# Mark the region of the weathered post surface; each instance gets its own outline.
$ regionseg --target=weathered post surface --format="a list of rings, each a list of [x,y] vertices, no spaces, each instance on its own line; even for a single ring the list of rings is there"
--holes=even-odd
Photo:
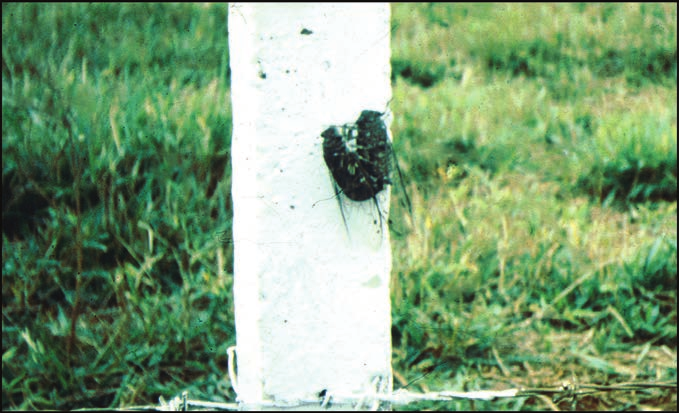
[[[238,399],[242,406],[256,408],[273,404],[291,406],[329,394],[335,396],[335,407],[341,408],[341,396],[369,392],[390,393],[392,389],[389,279],[391,256],[386,219],[390,190],[383,190],[378,197],[382,213],[381,220],[373,200],[358,202],[336,195],[323,158],[321,132],[330,126],[355,122],[362,110],[385,111],[391,97],[390,76],[390,13],[389,4],[230,4],[228,19],[233,111],[232,176],[234,259],[234,292],[237,338]],[[338,204],[343,203],[346,227]]]

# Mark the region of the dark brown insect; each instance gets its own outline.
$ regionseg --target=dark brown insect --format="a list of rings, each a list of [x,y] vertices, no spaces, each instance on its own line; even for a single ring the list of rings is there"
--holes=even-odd
[[[371,110],[363,110],[355,124],[346,124],[339,126],[333,126],[325,130],[321,135],[323,139],[323,153],[326,164],[332,175],[333,184],[345,226],[348,232],[348,227],[343,204],[339,194],[343,194],[353,201],[364,201],[372,199],[377,210],[379,218],[380,229],[383,228],[383,216],[377,196],[386,186],[392,184],[391,175],[393,168],[397,171],[402,185],[408,210],[412,212],[410,201],[406,192],[403,180],[383,118],[383,113]]]
[[[336,184],[347,197],[355,201],[363,201],[373,198],[392,182],[390,178],[392,167],[392,146],[387,134],[387,130],[380,112],[369,110],[363,110],[356,123],[330,127],[322,133],[324,159],[333,177]]]

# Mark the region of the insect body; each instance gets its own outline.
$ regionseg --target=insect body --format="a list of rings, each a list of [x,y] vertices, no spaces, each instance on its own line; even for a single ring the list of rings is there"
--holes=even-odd
[[[393,151],[381,113],[376,111],[363,110],[356,123],[330,127],[322,133],[324,159],[333,177],[333,184],[345,225],[348,230],[343,204],[339,196],[341,192],[354,201],[363,201],[372,199],[379,214],[380,228],[383,227],[382,213],[378,201],[377,196],[386,186],[391,184],[392,159]]]
[[[382,113],[365,109],[360,115],[356,123],[330,127],[322,133],[324,159],[333,177],[336,184],[347,197],[355,201],[363,201],[373,198],[391,183],[390,176],[392,168],[392,146],[387,134],[387,130],[382,118]]]

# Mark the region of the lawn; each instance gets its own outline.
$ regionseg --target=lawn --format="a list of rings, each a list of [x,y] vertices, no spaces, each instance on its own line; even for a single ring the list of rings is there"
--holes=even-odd
[[[393,136],[406,187],[394,187],[392,205],[392,324],[394,387],[419,391],[496,389],[557,386],[562,384],[671,383],[669,388],[597,393],[571,400],[531,397],[490,402],[459,401],[408,406],[432,409],[676,409],[677,271],[677,79],[676,4],[396,4],[392,6]],[[235,343],[232,296],[231,196],[229,64],[225,5],[179,4],[2,4],[3,354],[2,409],[57,409],[151,405],[187,390],[193,399],[232,402],[235,396],[226,374],[226,349]],[[404,208],[404,191],[412,200],[412,215]]]

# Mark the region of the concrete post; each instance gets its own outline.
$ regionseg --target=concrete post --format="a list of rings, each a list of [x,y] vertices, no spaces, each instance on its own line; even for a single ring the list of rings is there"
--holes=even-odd
[[[228,20],[233,110],[232,177],[234,257],[234,292],[237,338],[238,399],[243,407],[256,408],[267,405],[294,406],[306,400],[321,399],[323,395],[337,395],[335,407],[341,408],[341,395],[392,391],[389,276],[391,267],[391,253],[386,220],[390,190],[379,193],[382,221],[372,200],[357,202],[340,195],[348,225],[346,229],[329,173],[323,159],[321,132],[330,126],[355,122],[362,110],[385,111],[391,97],[390,74],[390,11],[389,4],[230,4]]]

